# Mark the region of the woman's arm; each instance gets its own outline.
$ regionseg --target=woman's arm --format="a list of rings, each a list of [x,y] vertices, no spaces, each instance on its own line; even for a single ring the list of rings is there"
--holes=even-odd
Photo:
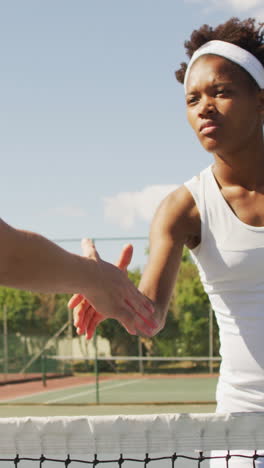
[[[150,250],[148,263],[145,269],[138,289],[153,302],[155,309],[155,318],[158,322],[158,326],[153,334],[157,334],[165,325],[169,302],[172,294],[180,264],[184,245],[191,246],[196,242],[200,235],[200,219],[198,211],[192,196],[186,188],[182,186],[174,192],[169,195],[161,204],[154,217],[151,228],[150,235]]]
[[[153,304],[155,311],[154,318],[157,325],[147,332],[138,328],[136,330],[139,335],[145,334],[149,336],[154,335],[160,331],[165,325],[166,318],[169,301],[173,290],[181,260],[183,247],[185,245],[191,248],[195,247],[200,242],[200,218],[199,213],[192,196],[186,188],[182,186],[174,192],[169,195],[161,204],[156,214],[152,223],[150,235],[150,253],[148,263],[143,274],[139,287],[139,289]],[[78,330],[79,334],[85,333],[88,338],[92,336],[97,324],[97,318],[100,318],[100,310],[92,311],[88,302],[80,295],[75,295],[70,302],[70,307],[74,308],[75,324]]]

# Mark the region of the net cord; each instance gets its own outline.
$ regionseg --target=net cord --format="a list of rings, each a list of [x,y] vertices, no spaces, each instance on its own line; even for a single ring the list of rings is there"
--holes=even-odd
[[[124,416],[59,417],[37,418],[0,418],[0,458],[14,458],[17,453],[21,457],[39,457],[43,454],[48,458],[65,458],[70,454],[72,458],[87,457],[96,453],[98,457],[105,454],[118,456],[122,453],[128,456],[136,456],[149,453],[152,457],[156,455],[183,454],[191,450],[200,453],[212,450],[263,450],[259,455],[264,453],[264,412],[262,413],[202,414],[167,414],[136,416]]]

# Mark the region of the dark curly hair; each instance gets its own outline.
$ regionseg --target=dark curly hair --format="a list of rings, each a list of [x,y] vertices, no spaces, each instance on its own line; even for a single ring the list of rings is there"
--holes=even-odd
[[[206,24],[199,29],[192,32],[190,40],[185,42],[184,44],[188,57],[191,58],[194,52],[204,44],[209,41],[214,40],[220,40],[232,43],[241,47],[252,53],[262,64],[264,67],[264,23],[260,23],[256,24],[256,19],[251,18],[241,21],[237,18],[233,17],[226,22],[213,28]],[[180,83],[184,83],[184,78],[187,67],[187,63],[181,63],[181,68],[175,72],[176,78]]]

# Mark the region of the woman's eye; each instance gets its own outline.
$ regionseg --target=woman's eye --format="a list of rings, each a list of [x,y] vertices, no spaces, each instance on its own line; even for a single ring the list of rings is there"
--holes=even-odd
[[[189,97],[187,100],[187,104],[190,105],[196,103],[198,100],[198,98],[194,96],[193,97]]]
[[[216,95],[219,96],[227,96],[228,94],[228,90],[224,89],[220,89],[216,90]]]

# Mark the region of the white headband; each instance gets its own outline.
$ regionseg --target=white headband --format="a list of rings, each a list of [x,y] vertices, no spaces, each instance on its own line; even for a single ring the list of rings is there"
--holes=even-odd
[[[246,50],[238,46],[228,42],[216,40],[213,40],[208,42],[203,45],[197,50],[193,54],[189,63],[185,74],[184,85],[185,92],[186,94],[187,82],[191,67],[196,60],[203,55],[208,54],[218,55],[223,57],[239,65],[247,71],[254,79],[262,90],[264,87],[264,68],[260,61],[252,54]]]

